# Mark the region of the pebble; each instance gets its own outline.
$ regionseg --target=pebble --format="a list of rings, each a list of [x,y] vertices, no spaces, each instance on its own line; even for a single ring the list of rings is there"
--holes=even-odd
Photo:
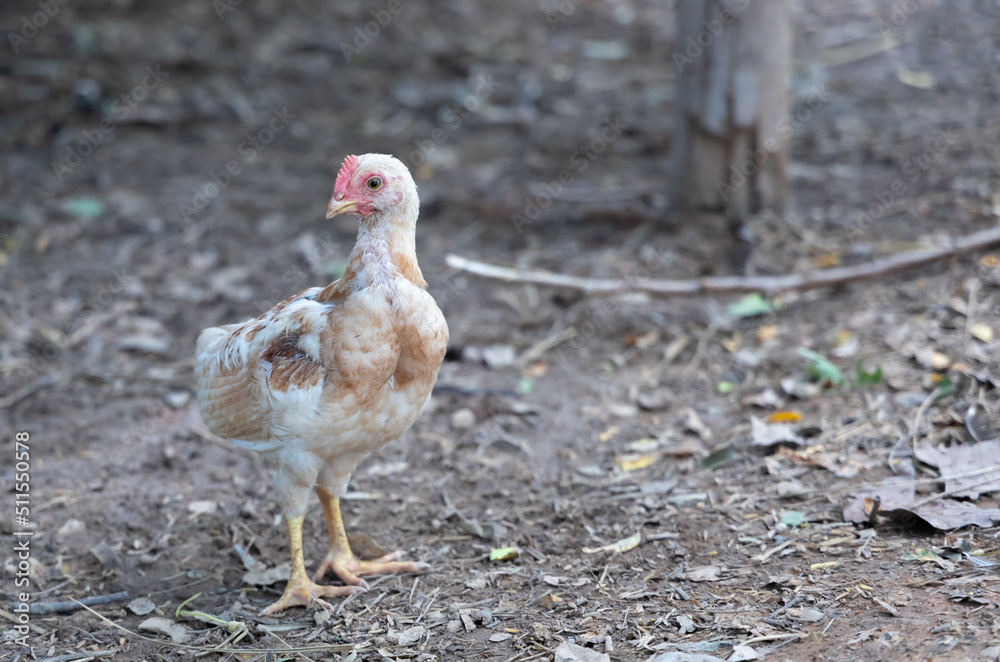
[[[179,409],[188,403],[191,397],[190,393],[183,391],[176,391],[168,393],[165,397],[165,401],[167,405],[174,409]]]
[[[491,345],[482,349],[482,357],[487,366],[492,369],[500,369],[512,366],[516,360],[516,352],[513,346],[509,345]]]
[[[469,429],[476,423],[476,417],[474,412],[468,408],[462,408],[455,411],[450,418],[450,425],[453,430],[462,431]]]
[[[86,530],[85,524],[81,521],[77,519],[70,519],[62,525],[58,530],[56,536],[60,539],[81,533]]]

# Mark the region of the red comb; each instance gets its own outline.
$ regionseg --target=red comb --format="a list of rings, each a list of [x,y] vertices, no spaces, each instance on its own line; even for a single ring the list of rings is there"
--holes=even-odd
[[[334,189],[335,193],[346,193],[349,181],[357,169],[360,161],[356,155],[348,155],[345,159],[337,176]]]

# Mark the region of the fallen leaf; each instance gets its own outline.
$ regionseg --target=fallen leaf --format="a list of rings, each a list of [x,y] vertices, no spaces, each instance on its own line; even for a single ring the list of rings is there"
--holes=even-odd
[[[602,552],[610,552],[616,554],[623,553],[635,548],[642,542],[641,533],[637,533],[632,536],[598,548],[591,548],[585,547],[582,549],[583,553],[592,554]]]
[[[794,528],[805,524],[807,521],[805,517],[801,512],[792,510],[794,511],[788,511],[783,514],[780,519],[780,523],[784,524],[789,527]]]
[[[807,372],[816,382],[837,386],[843,383],[843,376],[839,368],[817,352],[803,347],[798,348],[798,354],[810,361]]]
[[[764,325],[758,328],[757,335],[758,342],[764,343],[776,337],[779,333],[779,327],[776,325]]]
[[[965,418],[965,422],[966,428],[970,435],[975,441],[980,442],[997,439],[1000,435],[993,419],[986,407],[978,404],[974,404],[966,411]]]
[[[731,353],[737,352],[742,346],[743,338],[741,333],[737,331],[734,333],[732,337],[721,341],[722,346]]]
[[[731,654],[727,659],[726,662],[742,662],[760,659],[755,650],[749,646],[741,645],[735,645]]]
[[[659,457],[657,454],[645,454],[641,455],[616,456],[616,463],[624,472],[631,472],[643,469],[652,465]]]
[[[89,196],[81,196],[64,200],[60,206],[63,211],[80,219],[86,221],[92,221],[104,214],[106,208],[104,203],[99,199]]]
[[[813,257],[812,260],[813,266],[818,269],[832,268],[840,264],[841,256],[836,253],[826,253]]]
[[[242,580],[245,584],[264,586],[268,586],[281,581],[286,581],[290,578],[291,566],[290,562],[285,562],[274,567],[265,569],[259,568],[249,571],[243,575]]]
[[[928,548],[918,548],[912,551],[902,554],[900,558],[904,561],[933,562],[940,558],[936,551]]]
[[[732,317],[741,318],[750,317],[770,313],[773,309],[772,305],[758,292],[754,292],[745,296],[738,301],[731,303],[727,306],[727,310]]]
[[[941,476],[945,483],[945,489],[952,497],[961,498],[978,499],[981,494],[1000,491],[1000,440],[995,439],[972,444],[954,445],[944,448],[938,448],[928,445],[918,447],[914,453],[917,459],[940,470]]]
[[[899,617],[899,613],[896,609],[886,602],[878,598],[873,596],[872,599],[878,604],[886,611],[895,617]]]
[[[768,423],[796,423],[801,422],[802,416],[798,412],[792,411],[776,411],[769,415],[764,421]]]
[[[733,444],[729,443],[722,446],[714,450],[699,462],[700,468],[718,468],[733,462],[740,458],[740,454]]]
[[[549,608],[555,604],[564,602],[564,600],[554,595],[549,594],[544,597],[540,603],[543,608]]]
[[[512,559],[518,555],[520,551],[518,547],[504,547],[500,548],[494,548],[490,550],[489,559],[491,561],[504,561]]]
[[[610,662],[610,656],[606,654],[574,644],[568,641],[564,641],[554,650],[554,662]]]
[[[920,89],[932,89],[935,85],[935,76],[929,71],[914,71],[904,68],[897,69],[897,78],[906,85]]]
[[[878,498],[879,504],[878,515],[900,522],[905,526],[913,526],[921,521],[936,529],[946,531],[970,525],[988,528],[1000,524],[1000,509],[992,508],[981,508],[969,502],[960,502],[943,499],[918,504],[915,494],[914,480],[900,476],[887,479],[878,486],[855,493],[843,511],[845,521],[857,523],[867,522],[869,518],[864,506],[865,500]]]
[[[855,384],[860,387],[878,384],[882,381],[883,374],[881,366],[877,365],[871,372],[864,369],[864,360],[860,358],[855,367]]]
[[[724,568],[717,565],[711,565],[707,566],[699,566],[690,568],[680,576],[682,578],[690,581],[699,582],[712,582],[721,580],[721,574]]]
[[[184,626],[166,618],[160,617],[152,617],[139,624],[138,629],[143,630],[150,631],[168,635],[173,643],[178,644],[184,644],[191,636],[189,630]]]
[[[402,631],[397,631],[389,630],[386,637],[389,641],[397,645],[402,646],[412,645],[420,641],[425,631],[423,626],[417,625]]]
[[[212,514],[216,512],[217,508],[217,503],[214,501],[205,500],[201,501],[194,501],[188,504],[188,509],[191,514],[189,515],[188,520],[191,521],[203,514]]]
[[[976,323],[971,325],[969,329],[970,334],[977,339],[985,343],[989,343],[993,340],[994,336],[993,328],[985,323]]]
[[[140,616],[151,613],[155,609],[155,605],[148,597],[139,597],[128,603],[127,607],[133,613]]]
[[[801,445],[806,442],[795,431],[792,426],[784,423],[766,423],[762,420],[752,415],[751,420],[751,435],[752,443],[757,446],[771,446],[781,443],[791,443],[797,445]]]
[[[696,631],[697,627],[692,618],[689,615],[681,614],[676,617],[678,624],[678,634],[682,636]]]

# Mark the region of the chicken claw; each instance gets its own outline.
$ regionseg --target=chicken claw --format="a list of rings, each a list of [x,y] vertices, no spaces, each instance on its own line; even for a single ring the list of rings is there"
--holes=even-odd
[[[340,507],[339,498],[321,487],[316,489],[326,518],[330,539],[330,549],[314,576],[316,581],[322,578],[327,570],[331,570],[348,586],[368,589],[368,584],[359,576],[417,572],[429,569],[430,565],[423,562],[399,562],[406,552],[398,551],[373,560],[358,560],[350,548],[344,528]]]
[[[341,549],[331,549],[321,564],[314,576],[315,581],[321,579],[328,570],[332,570],[346,585],[368,589],[368,584],[360,576],[417,572],[429,569],[430,565],[423,562],[403,562],[397,561],[406,554],[398,551],[373,560],[358,560],[351,551],[348,546],[346,552]]]
[[[325,586],[316,584],[303,574],[300,578],[290,579],[281,598],[261,611],[258,616],[271,616],[288,608],[298,606],[309,607],[314,603],[320,607],[332,611],[334,607],[321,598],[348,596],[364,592],[368,587],[354,586]]]
[[[295,606],[309,607],[314,601],[321,607],[332,610],[331,605],[321,598],[328,597],[347,596],[366,591],[367,586],[326,586],[318,585],[308,578],[305,572],[302,542],[302,527],[304,516],[286,518],[288,530],[292,561],[291,575],[281,598],[261,611],[258,616],[269,616]]]

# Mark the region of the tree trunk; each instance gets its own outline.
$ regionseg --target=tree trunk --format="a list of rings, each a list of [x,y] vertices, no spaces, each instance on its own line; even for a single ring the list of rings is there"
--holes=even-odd
[[[730,218],[739,218],[767,207],[781,212],[786,192],[786,145],[792,131],[787,119],[791,65],[791,27],[788,0],[678,0],[678,36],[672,63],[679,72],[676,129],[671,155],[672,201],[676,208],[720,211]]]

